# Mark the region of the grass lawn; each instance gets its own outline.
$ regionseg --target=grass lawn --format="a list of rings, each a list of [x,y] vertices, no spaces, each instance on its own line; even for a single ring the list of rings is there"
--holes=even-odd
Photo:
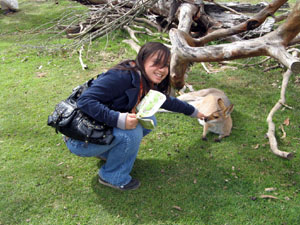
[[[194,64],[191,68],[187,82],[197,89],[212,87],[219,88],[225,91],[235,106],[232,116],[234,123],[232,134],[220,143],[213,142],[215,134],[209,134],[207,143],[201,140],[202,128],[195,119],[179,114],[157,114],[158,127],[143,140],[132,174],[141,181],[142,185],[137,191],[122,192],[102,186],[97,182],[97,172],[103,162],[95,158],[81,158],[69,153],[59,134],[46,124],[48,115],[53,111],[55,104],[68,96],[74,87],[104,71],[124,59],[135,57],[135,53],[125,44],[121,43],[121,39],[128,38],[125,32],[119,31],[107,37],[95,41],[83,58],[89,69],[84,72],[80,65],[77,52],[44,52],[39,47],[56,34],[45,29],[52,24],[41,27],[39,31],[34,28],[55,20],[69,10],[85,11],[85,7],[73,2],[62,0],[57,4],[53,1],[19,0],[21,11],[5,17],[0,10],[0,150],[0,224],[105,224],[109,225],[114,224],[237,224],[300,224],[300,161],[299,157],[300,145],[300,84],[296,82],[296,74],[291,77],[286,96],[286,103],[294,108],[277,112],[273,118],[276,125],[276,134],[281,150],[295,153],[295,157],[289,161],[278,157],[270,152],[268,141],[264,136],[267,131],[266,117],[279,97],[283,70],[279,69],[264,73],[262,68],[257,66],[249,67],[238,66],[236,70],[227,69],[215,74],[207,74],[200,64]],[[48,45],[70,43],[65,37],[48,41]],[[279,127],[288,117],[290,123],[283,128],[288,136],[281,140],[282,133]],[[237,60],[243,63],[255,63],[259,58]],[[272,195],[278,199],[263,199],[260,195]],[[149,39],[144,36],[138,36],[143,44]],[[266,190],[273,187],[273,191]]]

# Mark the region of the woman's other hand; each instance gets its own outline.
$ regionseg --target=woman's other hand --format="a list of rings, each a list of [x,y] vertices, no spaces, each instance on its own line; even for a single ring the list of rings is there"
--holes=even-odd
[[[138,123],[138,119],[136,118],[136,114],[128,113],[126,118],[125,129],[135,129]]]

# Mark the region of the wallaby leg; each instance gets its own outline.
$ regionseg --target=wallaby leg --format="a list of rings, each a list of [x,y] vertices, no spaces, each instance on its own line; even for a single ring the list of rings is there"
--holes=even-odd
[[[203,129],[202,139],[203,141],[207,141],[207,137],[206,136],[208,132],[208,126],[209,128],[208,124],[204,124]]]
[[[217,137],[219,138],[215,138],[214,141],[217,142],[221,142],[222,138],[226,137],[222,134],[221,134]]]
[[[217,139],[215,139],[215,142],[219,142],[224,138],[229,136],[231,131],[232,125],[232,121],[230,116],[229,118],[227,118],[222,129],[223,133],[222,131],[222,134],[219,135]]]

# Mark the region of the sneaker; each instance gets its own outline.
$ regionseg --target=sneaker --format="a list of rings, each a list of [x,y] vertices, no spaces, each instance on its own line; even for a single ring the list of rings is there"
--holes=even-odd
[[[140,186],[140,182],[136,179],[132,178],[130,182],[128,184],[120,186],[115,186],[105,181],[99,176],[99,180],[98,178],[99,183],[112,188],[124,191],[130,190],[134,190],[138,188]]]

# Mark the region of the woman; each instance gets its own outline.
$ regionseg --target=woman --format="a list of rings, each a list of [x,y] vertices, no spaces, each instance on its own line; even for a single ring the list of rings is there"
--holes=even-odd
[[[71,152],[79,156],[88,157],[98,157],[107,161],[99,170],[99,182],[104,185],[121,190],[132,190],[136,189],[140,186],[140,182],[130,176],[130,174],[138,153],[140,143],[143,137],[151,131],[144,128],[138,123],[134,109],[151,88],[166,94],[167,99],[161,107],[174,112],[178,112],[201,119],[204,115],[199,112],[192,106],[173,97],[169,97],[170,85],[170,77],[169,73],[170,53],[169,49],[161,43],[153,42],[149,42],[142,47],[137,56],[136,60],[128,60],[121,63],[99,76],[85,92],[79,98],[77,104],[82,111],[98,121],[113,127],[114,141],[109,145],[100,145],[89,143],[86,145],[84,142],[68,138],[66,141],[67,145]],[[154,115],[151,119],[156,123]]]

